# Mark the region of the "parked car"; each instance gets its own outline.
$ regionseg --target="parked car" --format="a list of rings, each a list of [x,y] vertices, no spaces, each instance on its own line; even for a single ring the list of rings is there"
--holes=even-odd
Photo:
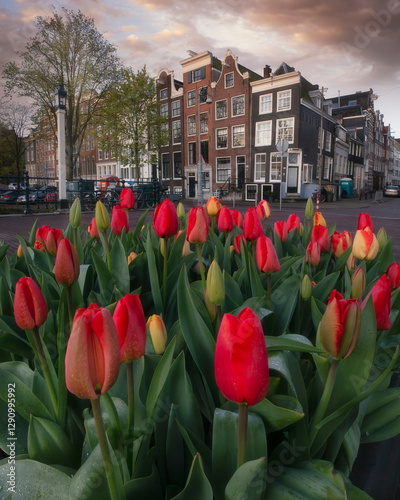
[[[34,192],[30,195],[30,201],[36,202],[39,201],[44,201],[48,194],[54,193],[57,192],[57,188],[54,186],[45,186]]]
[[[18,189],[18,184],[17,182],[13,182],[9,184],[8,187],[10,190],[13,189]],[[25,185],[22,181],[22,183],[20,183],[20,187],[22,190],[25,186]]]
[[[44,200],[46,202],[53,202],[57,201],[58,195],[57,191],[55,191],[47,194]]]
[[[22,191],[20,190],[15,190],[17,189],[13,190],[7,191],[6,192],[0,195],[0,202],[5,203],[15,203],[17,200],[20,195],[21,197]]]
[[[399,197],[400,195],[400,186],[395,185],[392,185],[384,187],[384,193],[383,191],[384,196],[390,196]]]

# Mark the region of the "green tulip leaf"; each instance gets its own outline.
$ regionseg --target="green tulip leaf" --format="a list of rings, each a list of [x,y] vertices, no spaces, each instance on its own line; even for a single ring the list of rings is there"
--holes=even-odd
[[[0,414],[3,418],[0,418],[0,449],[4,451],[8,456],[10,453],[10,444],[15,445],[15,455],[27,455],[28,451],[27,446],[27,441],[29,422],[23,418],[20,414],[16,413],[13,415],[14,421],[10,427],[8,427],[8,419],[4,417],[8,416],[8,404],[10,404],[10,410],[14,401],[11,397],[4,401],[0,398]],[[17,439],[11,443],[8,437],[14,437],[17,436]],[[14,435],[10,434],[14,431]]]
[[[305,337],[301,335],[293,334],[286,334],[278,337],[270,336],[266,336],[266,343],[268,351],[283,350],[302,352],[320,353],[324,351],[313,346],[310,340]]]
[[[321,281],[317,282],[316,286],[312,288],[312,297],[322,302],[325,302],[329,296],[331,292],[335,287],[339,277],[340,273],[338,272],[334,272],[324,277]]]
[[[292,317],[296,308],[298,295],[301,288],[301,278],[299,274],[288,278],[277,288],[273,291],[271,300],[272,300],[271,308],[275,314],[276,321],[275,325],[274,334],[281,335],[286,331],[292,319]]]
[[[227,485],[225,491],[225,500],[260,500],[264,498],[264,492],[266,488],[266,483],[267,463],[265,457],[247,462],[240,467],[234,474]]]
[[[110,252],[111,262],[113,281],[115,285],[121,292],[125,294],[129,292],[130,282],[127,258],[126,252],[119,238],[115,238]]]
[[[20,355],[26,358],[33,358],[33,353],[32,348],[27,340],[25,332],[18,327],[13,316],[0,315],[0,349],[11,353]]]
[[[1,497],[5,499],[21,500],[30,499],[46,499],[69,500],[76,497],[71,497],[69,491],[71,483],[71,478],[66,474],[48,465],[32,460],[23,459],[25,460],[18,460],[13,464],[5,464],[0,467],[0,485]],[[12,493],[9,488],[13,485],[7,482],[12,478],[9,476],[10,472],[15,472],[16,485]],[[9,470],[11,466],[15,467],[14,471]],[[8,490],[9,496],[6,495]]]
[[[98,280],[99,291],[103,299],[104,304],[108,304],[112,292],[113,284],[112,277],[107,265],[99,255],[96,250],[92,249],[91,254],[92,259],[95,267]]]
[[[338,258],[334,269],[333,272],[340,272],[345,265],[349,256],[350,256],[352,250],[352,246],[351,246],[345,250],[342,255]]]
[[[274,395],[269,399],[265,399],[251,408],[251,412],[258,414],[263,420],[265,424],[267,432],[273,432],[284,428],[304,418],[304,412],[298,400],[293,397],[285,395]]]
[[[362,435],[361,440],[362,443],[370,443],[389,439],[400,433],[400,388],[396,387],[390,387],[381,392],[376,392],[371,395],[361,428]]]
[[[138,499],[164,500],[164,496],[162,490],[159,475],[156,467],[153,467],[152,473],[150,475],[130,480],[124,484],[124,488],[125,494],[127,499]]]
[[[146,246],[146,252],[148,265],[148,269],[151,288],[152,295],[154,303],[155,310],[157,314],[161,315],[163,312],[163,306],[158,272],[151,238],[151,232],[150,229],[147,233]]]
[[[213,500],[213,491],[211,485],[204,472],[200,455],[198,453],[193,460],[186,484],[182,492],[175,496],[170,500]]]
[[[243,302],[243,297],[239,286],[235,280],[224,270],[224,279],[226,296],[225,301],[229,298],[232,304],[235,304],[234,308],[239,307]],[[224,304],[224,309],[226,309],[226,304]]]

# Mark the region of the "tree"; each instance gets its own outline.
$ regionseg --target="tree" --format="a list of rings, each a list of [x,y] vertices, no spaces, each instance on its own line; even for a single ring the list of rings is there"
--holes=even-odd
[[[61,83],[67,91],[66,120],[66,134],[67,178],[73,178],[85,131],[98,104],[103,98],[107,90],[118,77],[121,65],[114,46],[96,29],[93,19],[86,17],[81,11],[76,12],[62,8],[60,12],[54,11],[51,16],[44,17],[40,16],[35,19],[37,33],[26,46],[24,52],[18,53],[21,63],[11,62],[5,65],[3,75],[6,85],[6,94],[11,96],[17,91],[19,96],[31,98],[36,113],[34,118],[37,123],[46,121],[56,137],[56,110],[54,106],[54,94]]]
[[[0,168],[3,175],[15,174],[19,177],[23,175],[25,160],[25,153],[27,145],[24,139],[30,122],[29,113],[29,106],[13,102],[6,103],[3,99],[0,105]]]
[[[161,146],[168,142],[168,135],[167,120],[160,114],[160,105],[157,99],[155,80],[149,76],[145,66],[135,73],[131,68],[125,68],[122,72],[120,81],[110,89],[102,104],[98,108],[98,112],[96,116],[97,130],[97,138],[99,147],[105,150],[112,151],[113,157],[120,161],[123,166],[133,166],[135,180],[139,182],[141,168],[145,161],[152,163],[157,162],[158,152]]]

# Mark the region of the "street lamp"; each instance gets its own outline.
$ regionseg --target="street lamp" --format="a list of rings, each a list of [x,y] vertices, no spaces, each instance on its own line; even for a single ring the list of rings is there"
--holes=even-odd
[[[211,104],[212,102],[211,96],[208,92],[209,85],[207,85],[199,88],[198,97],[198,142],[199,160],[197,166],[197,171],[198,187],[197,191],[198,197],[198,205],[202,206],[204,202],[203,195],[203,185],[204,181],[203,176],[203,160],[201,152],[201,121],[200,106],[202,98],[206,97],[203,102],[207,104]]]
[[[66,199],[66,164],[65,153],[66,149],[65,140],[65,122],[67,93],[61,83],[55,94],[55,103],[57,118],[57,127],[58,149],[57,153],[58,167],[59,190],[58,194],[61,205],[62,201]]]

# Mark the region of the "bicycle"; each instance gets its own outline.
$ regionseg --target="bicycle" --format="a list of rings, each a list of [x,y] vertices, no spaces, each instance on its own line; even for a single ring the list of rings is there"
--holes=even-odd
[[[326,201],[326,190],[324,189],[322,189],[319,198],[319,203],[322,203]],[[317,201],[317,198],[319,191],[318,187],[312,194],[311,196],[314,203],[318,202]]]

